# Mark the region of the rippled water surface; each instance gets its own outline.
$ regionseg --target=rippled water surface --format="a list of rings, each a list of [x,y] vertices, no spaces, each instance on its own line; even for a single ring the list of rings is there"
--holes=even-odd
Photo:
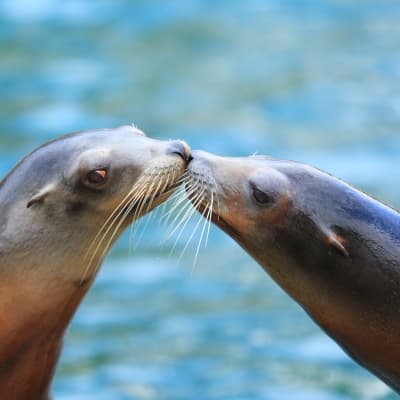
[[[400,207],[400,3],[396,0],[321,0],[173,1],[123,0],[105,1],[3,0],[0,4],[0,171],[2,175],[26,153],[45,141],[69,131],[133,123],[157,138],[182,138],[194,147],[228,155],[247,155],[255,152],[307,162],[329,171],[395,207]],[[142,238],[129,255],[129,231],[118,243],[106,261],[96,283],[79,310],[70,329],[54,385],[56,399],[220,399],[389,400],[397,397],[382,383],[351,361],[305,314],[234,242],[213,228],[207,249],[202,248],[195,269],[191,272],[197,239],[178,262],[189,235],[183,233],[171,257],[172,240],[165,241],[169,229],[158,224],[161,213],[153,215],[146,230],[141,223]]]

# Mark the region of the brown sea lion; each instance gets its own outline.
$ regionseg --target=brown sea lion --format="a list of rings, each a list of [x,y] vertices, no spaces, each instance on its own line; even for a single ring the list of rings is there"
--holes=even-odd
[[[20,162],[0,184],[0,399],[14,400],[29,399],[46,399],[50,397],[50,384],[61,348],[63,335],[75,311],[91,285],[98,269],[108,250],[124,228],[168,198],[178,183],[190,156],[189,148],[181,141],[160,141],[148,138],[140,131],[130,126],[116,128],[87,131],[62,137],[37,149]]]
[[[242,158],[226,158],[195,150],[188,168],[190,180],[186,185],[189,197],[203,215],[210,215],[213,222],[238,242],[272,277],[278,284],[302,306],[315,322],[353,358],[384,381],[396,391],[400,391],[400,214],[340,180],[308,165],[261,156]]]

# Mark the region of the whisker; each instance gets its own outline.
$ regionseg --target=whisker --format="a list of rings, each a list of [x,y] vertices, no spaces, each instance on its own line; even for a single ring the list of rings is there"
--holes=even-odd
[[[196,214],[197,208],[197,207],[203,200],[203,192],[201,192],[197,197],[193,205],[189,202],[189,207],[186,212],[179,224],[174,230],[176,231],[183,222],[183,225],[174,243],[174,245],[171,251],[171,255],[174,252],[178,242],[187,225],[191,219],[194,214]]]
[[[163,190],[164,192],[168,186],[169,188],[170,182],[169,184],[171,177],[171,173],[169,170],[167,178],[167,182]],[[164,202],[161,207],[162,211],[162,215],[164,215],[167,203],[170,197],[167,199],[168,200]]]
[[[210,204],[208,203],[203,212],[201,216],[204,218],[206,218],[204,221],[203,227],[201,232],[200,237],[196,250],[191,273],[193,274],[197,260],[199,252],[203,238],[206,226],[207,226],[208,220],[205,216],[205,215],[207,211],[207,217],[209,214]]]
[[[192,205],[191,202],[186,202],[180,209],[172,221],[169,225],[173,227],[177,222],[180,219],[184,219],[185,217],[186,212],[190,209]],[[177,228],[177,227],[169,229],[171,230],[167,234],[167,240],[174,234]],[[182,222],[178,222],[178,227],[179,225]]]
[[[117,212],[124,208],[124,203],[128,201],[129,197],[130,196],[131,196],[134,189],[134,187],[132,187],[131,191],[127,194],[111,213],[109,216],[98,231],[91,243],[87,251],[86,257],[90,251],[91,253],[92,248],[96,242],[96,241],[99,237],[101,233],[106,227],[109,223],[114,217]]]
[[[134,203],[139,199],[143,189],[138,193],[134,193],[136,188],[147,184],[147,179],[139,179],[129,192],[122,200],[112,212],[100,229],[91,243],[88,249],[85,258],[89,257],[89,253],[92,252],[91,256],[83,274],[81,281],[85,279],[98,252],[105,239],[115,223],[121,216],[124,212],[128,204]],[[96,248],[92,251],[96,243],[97,243]],[[100,238],[101,233],[102,235],[101,240]],[[100,239],[98,242],[97,239]],[[132,197],[131,199],[128,197]]]
[[[191,194],[195,193],[194,192],[188,193],[186,193],[186,189],[182,186],[180,186],[177,191],[172,197],[171,201],[175,201],[175,203],[171,209],[165,214],[161,217],[161,218],[167,222],[169,221],[169,219],[179,205],[187,201],[187,197]],[[184,184],[185,184],[189,183],[189,179],[188,181],[184,182]]]
[[[126,207],[124,212],[119,214],[114,220],[105,233],[99,243],[93,255],[93,257],[96,255],[107,236],[110,232],[112,227],[116,223],[115,227],[103,248],[103,250],[100,256],[100,260],[104,257],[110,248],[116,235],[129,214],[134,207],[138,200],[140,202],[139,198],[135,196],[135,197]],[[97,266],[94,271],[97,272]]]
[[[209,211],[206,217],[208,222],[208,228],[206,236],[205,245],[205,249],[207,246],[210,233],[211,225],[212,214],[214,201],[214,195],[212,190],[211,192],[211,200],[209,204]]]
[[[175,188],[168,189],[174,181],[176,177],[176,173],[170,169],[169,169],[167,173],[161,173],[157,175],[158,181],[159,183],[154,191],[152,189],[153,185],[149,188],[148,193],[154,192],[150,199],[146,196],[148,205],[145,213],[148,213],[153,205],[155,198],[160,194],[168,195],[174,192]],[[142,239],[144,234],[147,229],[151,219],[153,219],[155,212],[153,212],[147,219],[136,242],[139,243]],[[167,179],[160,179],[160,176],[164,175],[167,174]],[[139,214],[142,212],[143,207],[140,207]],[[131,239],[136,235],[134,232]],[[157,214],[160,211],[156,210]]]
[[[171,237],[182,224],[186,220],[188,212],[193,210],[194,211],[196,211],[194,206],[192,204],[190,201],[184,205],[175,217],[171,224],[172,225],[174,225],[179,218],[181,217],[181,219],[175,228],[168,234],[167,239],[167,240],[171,238]],[[198,193],[193,200],[193,203],[197,203],[197,201],[199,205],[202,199],[201,197],[204,193]],[[193,192],[194,194],[196,187],[195,189],[194,187]]]
[[[141,194],[141,198],[137,205],[136,206],[136,210],[131,220],[131,228],[129,245],[130,249],[130,253],[132,252],[135,246],[134,245],[137,229],[135,222],[139,219],[147,200],[148,200],[148,193],[150,192],[153,185],[152,184],[149,188],[148,186],[144,188]],[[133,208],[132,206],[129,211],[128,215],[130,214]],[[150,175],[149,180],[152,179]]]
[[[180,262],[187,249],[187,248],[196,232],[199,226],[202,221],[202,217],[204,216],[204,210],[201,216],[200,216],[198,221],[193,230],[188,240],[181,253],[181,254],[178,259],[178,262]],[[193,268],[192,271],[193,273]]]

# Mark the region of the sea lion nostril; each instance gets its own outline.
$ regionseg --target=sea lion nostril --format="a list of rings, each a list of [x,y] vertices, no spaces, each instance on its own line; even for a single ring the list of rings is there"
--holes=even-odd
[[[167,154],[176,154],[180,156],[185,162],[188,162],[192,160],[191,151],[189,147],[185,142],[179,141],[174,141],[169,144],[169,145],[167,149]]]

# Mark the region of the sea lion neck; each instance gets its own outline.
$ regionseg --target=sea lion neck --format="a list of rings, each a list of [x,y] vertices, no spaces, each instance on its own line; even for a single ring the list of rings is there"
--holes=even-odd
[[[89,287],[78,288],[58,279],[48,283],[48,274],[41,271],[34,276],[25,274],[18,275],[3,274],[0,286],[0,315],[2,328],[0,332],[0,357],[2,364],[0,371],[0,381],[1,393],[7,393],[8,398],[27,399],[34,393],[36,398],[47,398],[49,383],[54,373],[56,362],[59,356],[64,333],[76,309]]]

